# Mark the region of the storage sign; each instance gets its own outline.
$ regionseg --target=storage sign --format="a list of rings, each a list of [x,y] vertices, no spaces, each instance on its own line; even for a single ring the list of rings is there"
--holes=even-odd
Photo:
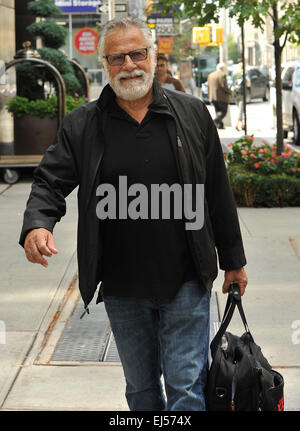
[[[97,13],[97,11],[98,5],[102,3],[102,0],[53,0],[55,5],[59,7],[63,13]]]

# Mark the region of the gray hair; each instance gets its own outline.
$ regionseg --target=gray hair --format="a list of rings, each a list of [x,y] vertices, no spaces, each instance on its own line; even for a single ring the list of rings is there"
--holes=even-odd
[[[218,63],[216,67],[217,70],[219,71],[225,67],[226,66],[225,63]]]
[[[145,22],[140,19],[130,16],[120,18],[116,18],[107,22],[102,28],[100,35],[98,49],[99,47],[99,58],[102,63],[105,52],[105,41],[107,34],[114,31],[118,29],[126,29],[131,27],[135,27],[141,30],[144,36],[146,42],[149,48],[154,51],[155,49],[151,30]]]

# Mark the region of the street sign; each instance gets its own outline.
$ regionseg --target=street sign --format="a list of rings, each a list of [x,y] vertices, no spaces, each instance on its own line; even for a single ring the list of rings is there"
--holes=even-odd
[[[206,27],[193,27],[192,38],[193,43],[202,46],[208,45],[210,42],[210,29]]]
[[[115,4],[115,12],[126,12],[127,10],[127,4],[125,3],[118,3],[120,4]]]
[[[168,54],[172,54],[173,50],[173,37],[163,37],[159,36],[158,39],[158,52],[161,53]]]
[[[98,5],[98,13],[100,14],[105,13],[103,14],[108,14],[110,10],[110,8],[108,4],[102,4],[104,3]]]
[[[209,24],[203,27],[193,27],[192,39],[194,44],[197,44],[201,46],[218,46],[222,44],[223,42],[223,29],[222,27],[218,25]]]
[[[55,5],[59,7],[60,8],[62,13],[66,13],[70,14],[75,13],[96,13],[98,5],[103,1],[101,0],[53,0]]]
[[[160,14],[152,14],[148,16],[147,21],[148,26],[153,29],[155,28],[156,30],[157,35],[169,35],[173,34],[173,17],[169,16],[163,16]]]
[[[79,29],[76,33],[74,37],[74,45],[77,51],[81,54],[85,55],[89,55],[93,54],[97,52],[98,42],[98,34],[96,30],[92,28],[86,27],[85,28]]]

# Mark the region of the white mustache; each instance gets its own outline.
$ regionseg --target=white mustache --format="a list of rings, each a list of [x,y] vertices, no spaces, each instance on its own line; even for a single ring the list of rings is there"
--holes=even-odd
[[[144,76],[146,73],[143,71],[131,71],[133,72],[122,71],[115,77],[118,81],[123,78],[131,78]]]

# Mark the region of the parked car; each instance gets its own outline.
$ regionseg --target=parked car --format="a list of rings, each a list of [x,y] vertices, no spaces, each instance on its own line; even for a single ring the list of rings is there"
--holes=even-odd
[[[270,89],[269,82],[268,78],[257,69],[256,68],[252,68],[246,71],[246,102],[248,103],[254,99],[261,98],[265,101],[269,100],[270,94]],[[231,103],[235,103],[235,97],[237,93],[242,91],[242,75],[238,73],[234,73],[234,70],[229,70],[227,77],[228,86],[232,91],[232,98]],[[208,93],[208,89],[207,82],[203,83],[201,88],[202,92],[202,100],[207,104],[209,104]]]
[[[300,145],[300,69],[300,60],[284,63],[282,71],[282,103],[283,123],[284,137],[286,138],[289,131],[293,131],[293,138],[295,145]],[[276,95],[275,82],[271,88],[271,102],[274,118],[274,125],[276,125]]]
[[[270,97],[270,90],[269,79],[262,73],[256,68],[251,68],[246,71],[246,103],[248,103],[252,100],[262,98],[263,101],[268,101]],[[233,75],[233,83],[231,89],[233,94],[232,99],[234,103],[236,95],[242,93],[243,77],[241,73],[237,73]]]

